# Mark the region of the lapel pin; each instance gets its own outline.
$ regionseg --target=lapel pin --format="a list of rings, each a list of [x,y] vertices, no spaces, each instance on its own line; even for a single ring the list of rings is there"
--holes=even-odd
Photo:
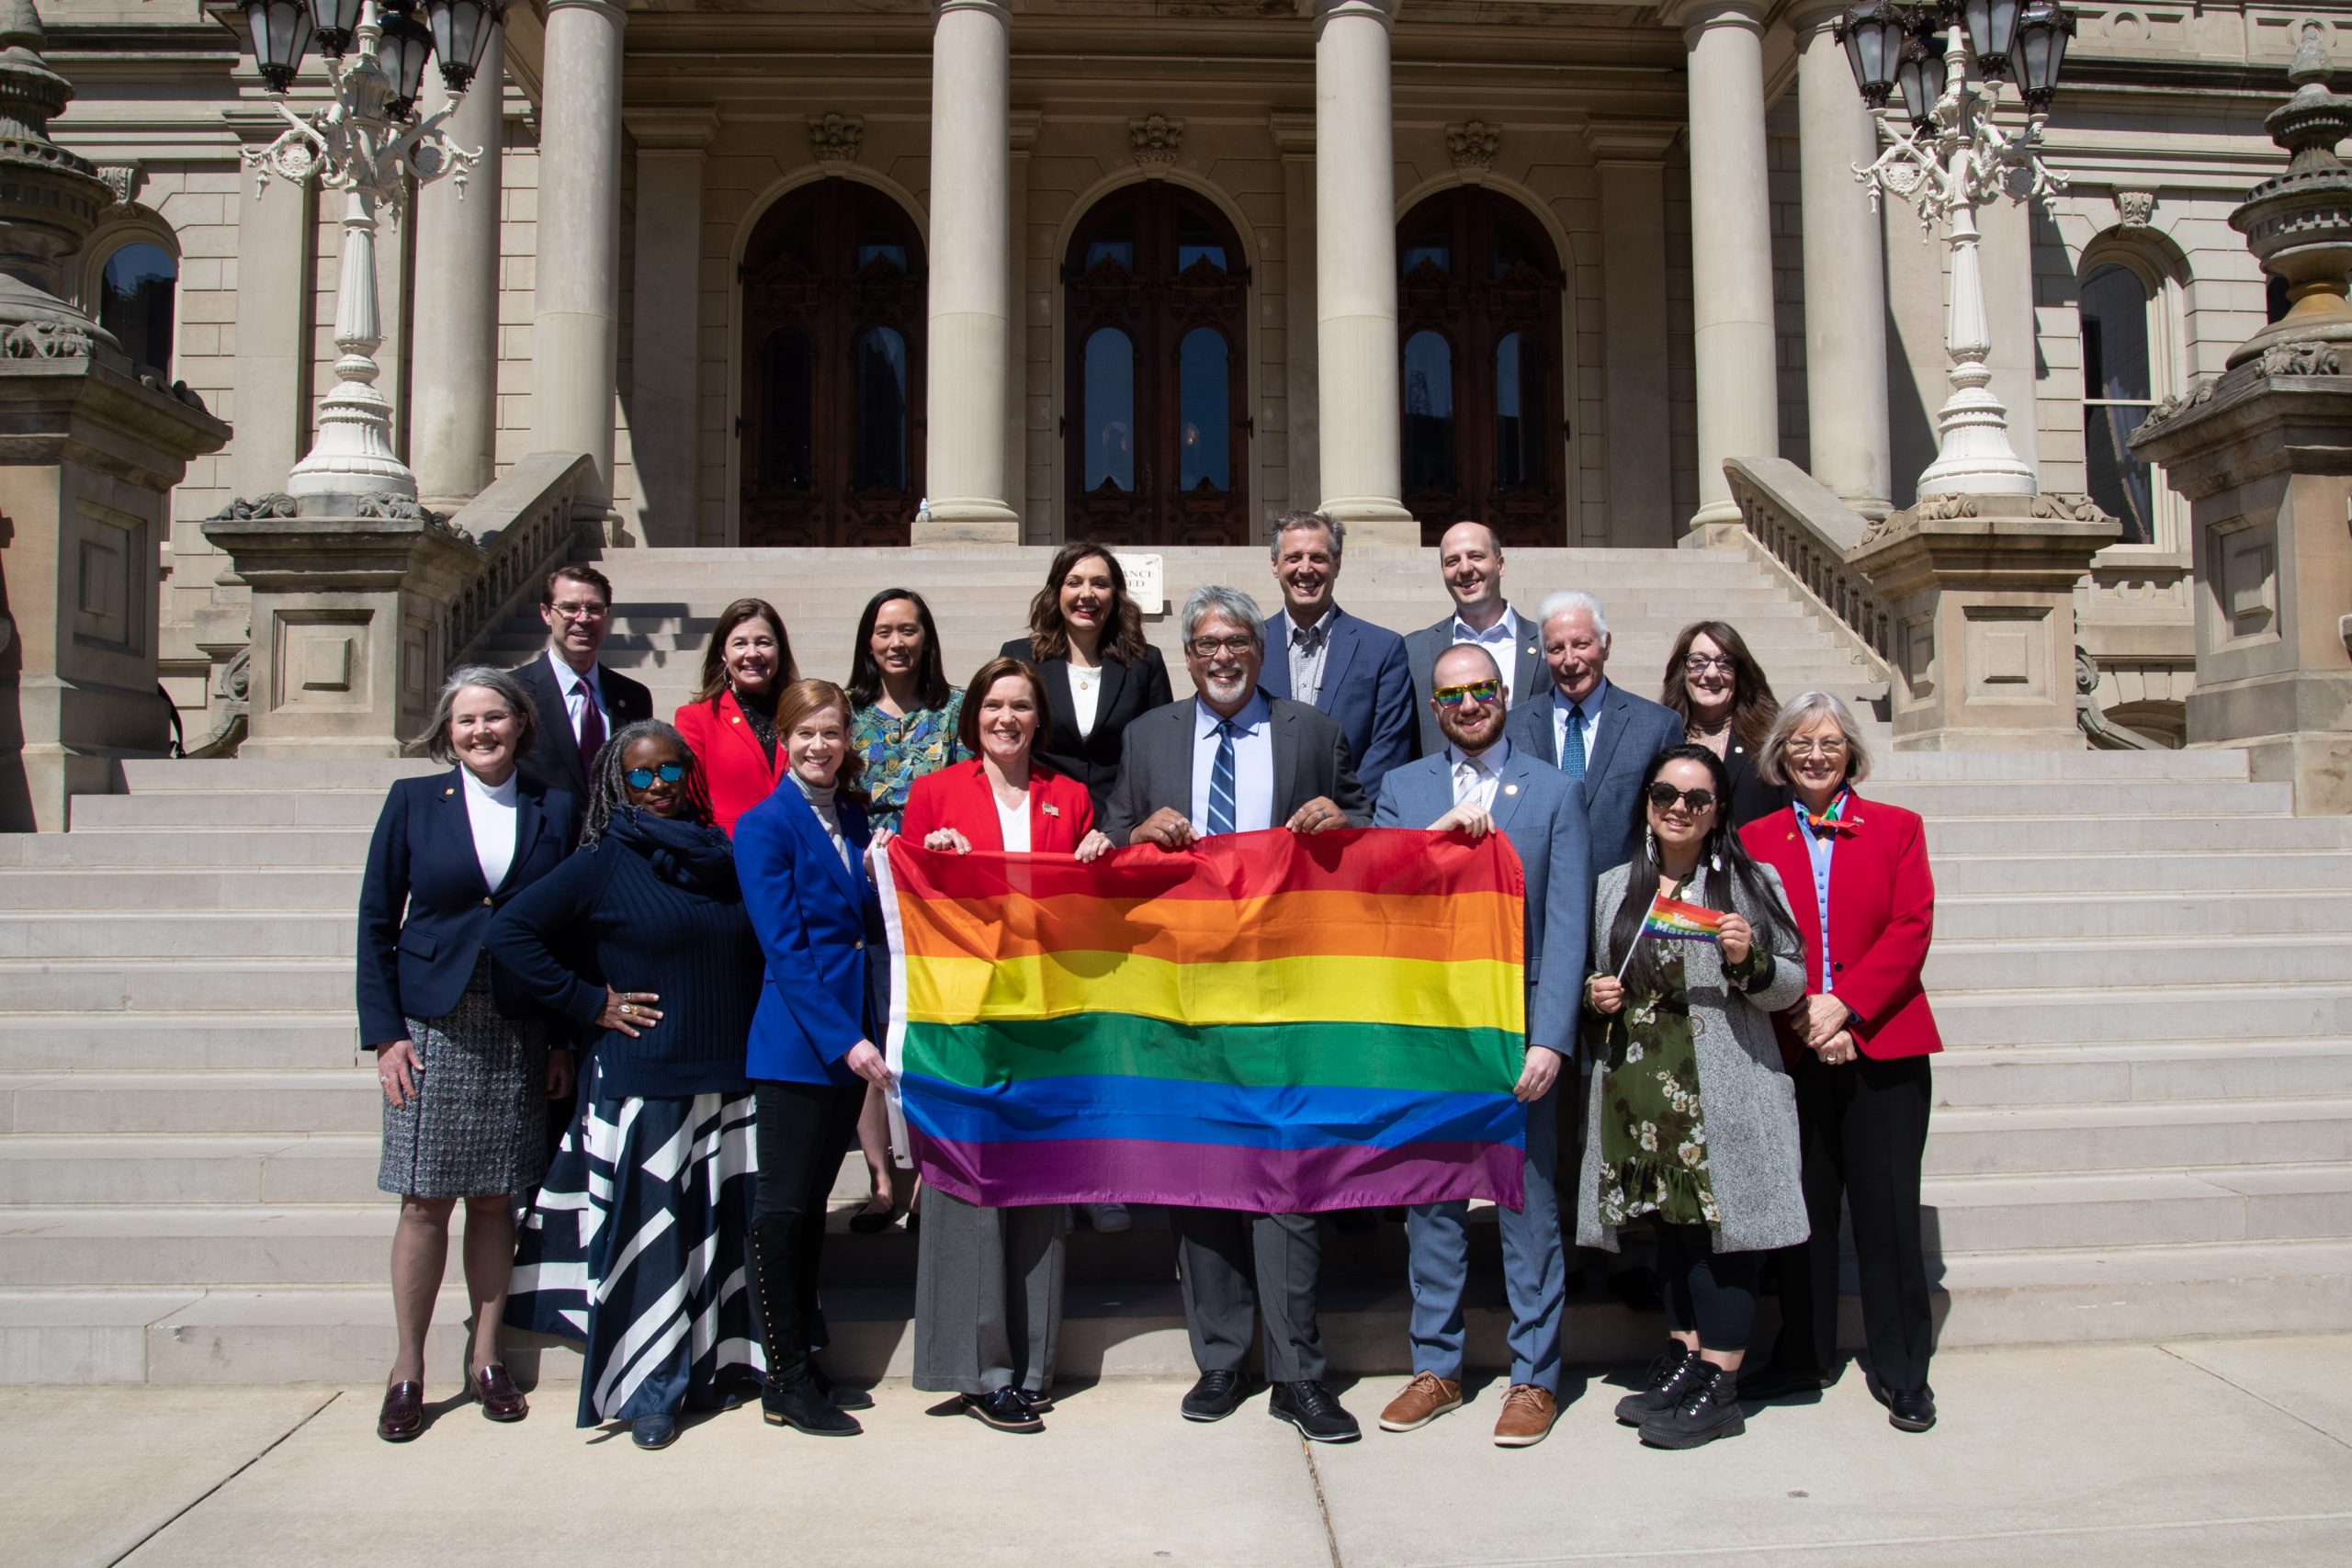
[[[1045,804],[1042,807],[1043,814],[1049,818],[1058,818],[1059,814],[1057,807],[1051,804]]]
[[[1509,784],[1504,786],[1504,792],[1506,795],[1516,795],[1519,792],[1520,786],[1515,784]]]
[[[457,793],[455,788],[445,788],[445,796],[453,795]]]

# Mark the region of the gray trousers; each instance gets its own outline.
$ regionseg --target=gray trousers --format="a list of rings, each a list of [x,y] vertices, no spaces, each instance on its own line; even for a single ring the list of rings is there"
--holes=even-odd
[[[1192,1351],[1200,1371],[1241,1371],[1261,1312],[1265,1321],[1264,1375],[1272,1382],[1321,1380],[1327,1363],[1317,1327],[1316,1300],[1320,1246],[1315,1215],[1247,1213],[1224,1210],[1177,1208],[1170,1214],[1177,1235],[1183,1303]]]
[[[915,1321],[914,1386],[922,1391],[982,1394],[1011,1385],[1039,1394],[1051,1387],[1064,1290],[1067,1209],[1059,1204],[1001,1208],[979,1207],[927,1186],[922,1198]]]

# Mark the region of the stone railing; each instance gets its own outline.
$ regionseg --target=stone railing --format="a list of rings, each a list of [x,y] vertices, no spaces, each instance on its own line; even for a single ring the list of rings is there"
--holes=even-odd
[[[1846,553],[1861,542],[1869,521],[1796,465],[1781,458],[1729,458],[1723,465],[1745,527],[1741,547],[1797,592],[1878,680],[1892,680],[1893,626],[1889,610],[1864,576],[1846,564]]]
[[[523,458],[450,518],[450,525],[485,552],[481,566],[449,605],[441,629],[441,673],[471,660],[476,649],[492,637],[524,601],[537,593],[547,573],[569,555],[578,536],[574,510],[583,484],[594,476],[594,460],[585,454],[541,453]]]

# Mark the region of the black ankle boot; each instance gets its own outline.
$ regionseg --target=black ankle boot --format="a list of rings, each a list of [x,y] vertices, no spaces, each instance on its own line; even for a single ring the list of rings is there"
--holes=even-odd
[[[1744,1431],[1744,1416],[1739,1403],[1737,1372],[1697,1360],[1699,1371],[1690,1389],[1673,1408],[1653,1416],[1640,1424],[1640,1438],[1643,1444],[1668,1449],[1690,1449]]]
[[[771,1382],[762,1391],[763,1417],[767,1424],[785,1425],[812,1436],[842,1437],[861,1434],[861,1423],[835,1406],[804,1368],[798,1375]]]
[[[1622,1424],[1638,1426],[1651,1416],[1672,1409],[1690,1389],[1703,1366],[1698,1352],[1674,1344],[1650,1365],[1643,1389],[1621,1398],[1614,1408],[1615,1418]]]

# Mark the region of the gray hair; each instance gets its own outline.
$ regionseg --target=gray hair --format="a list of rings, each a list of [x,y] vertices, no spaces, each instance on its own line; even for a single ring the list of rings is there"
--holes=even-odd
[[[1845,778],[1849,784],[1865,781],[1871,770],[1871,757],[1853,713],[1843,700],[1827,691],[1813,690],[1798,694],[1781,708],[1757,756],[1758,773],[1770,784],[1785,787],[1791,783],[1782,760],[1788,743],[1796,731],[1826,714],[1835,720],[1848,746]]]
[[[673,727],[658,719],[644,719],[625,726],[612,735],[598,754],[589,784],[589,797],[584,806],[581,839],[583,848],[597,843],[607,829],[614,813],[627,806],[627,751],[644,739],[662,740],[674,748],[684,770],[679,791],[687,819],[707,826],[713,819],[705,776],[693,749]]]
[[[456,764],[458,757],[449,734],[457,695],[467,688],[480,688],[492,692],[506,704],[509,711],[518,718],[520,726],[515,746],[517,759],[530,750],[541,723],[531,697],[512,672],[484,665],[464,665],[451,671],[442,686],[427,729],[412,750],[421,748],[429,758],[443,764]]]
[[[1541,602],[1537,615],[1539,629],[1556,615],[1572,612],[1584,612],[1591,617],[1596,633],[1605,641],[1611,636],[1601,602],[1594,595],[1585,591],[1565,590],[1549,594]]]
[[[1286,533],[1309,528],[1322,528],[1327,532],[1335,561],[1343,556],[1345,528],[1342,523],[1325,511],[1291,511],[1276,518],[1270,544],[1270,557],[1279,560],[1283,546],[1283,537]]]
[[[1238,589],[1214,584],[1204,584],[1195,588],[1184,602],[1180,619],[1182,639],[1190,644],[1200,623],[1213,615],[1231,620],[1247,629],[1261,651],[1263,647],[1263,617],[1254,599]]]

